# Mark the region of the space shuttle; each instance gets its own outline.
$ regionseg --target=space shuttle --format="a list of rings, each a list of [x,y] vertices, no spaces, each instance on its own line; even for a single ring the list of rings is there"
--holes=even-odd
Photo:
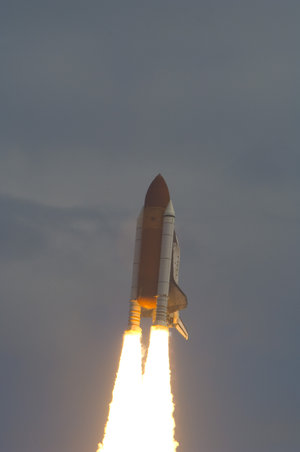
[[[175,213],[167,185],[163,177],[159,174],[151,183],[146,194],[144,205],[137,220],[131,290],[128,328],[131,330],[140,331],[141,318],[147,317],[152,318],[152,324],[164,327],[174,327],[187,341],[188,333],[180,317],[180,311],[187,307],[187,297],[178,285],[179,279],[180,250],[175,228]]]

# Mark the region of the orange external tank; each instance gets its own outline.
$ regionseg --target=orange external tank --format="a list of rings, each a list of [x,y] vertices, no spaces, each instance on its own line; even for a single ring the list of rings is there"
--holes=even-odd
[[[144,206],[143,216],[142,235],[139,272],[138,279],[138,295],[137,300],[139,305],[147,309],[152,309],[156,308],[157,292],[161,246],[162,237],[163,215],[166,208],[170,200],[169,191],[166,183],[160,173],[152,182],[146,194]]]

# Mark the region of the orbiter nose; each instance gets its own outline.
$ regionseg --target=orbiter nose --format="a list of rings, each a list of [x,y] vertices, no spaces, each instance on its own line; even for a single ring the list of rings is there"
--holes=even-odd
[[[146,194],[145,200],[144,207],[159,207],[166,208],[170,200],[170,197],[168,187],[163,177],[159,173],[155,178],[150,185]]]

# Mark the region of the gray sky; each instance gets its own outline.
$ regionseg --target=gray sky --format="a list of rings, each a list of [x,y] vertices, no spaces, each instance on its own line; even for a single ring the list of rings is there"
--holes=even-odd
[[[0,19],[1,71],[0,76],[0,267],[0,450],[4,452],[93,452],[102,436],[127,317],[136,216],[141,208],[147,187],[155,175],[161,171],[169,186],[177,216],[177,229],[181,245],[181,285],[189,298],[189,309],[182,315],[191,335],[188,344],[172,333],[171,350],[179,452],[298,452],[300,447],[299,428],[299,363],[300,175],[299,129],[300,117],[299,2],[290,0],[230,1],[64,1],[18,1],[2,3]]]

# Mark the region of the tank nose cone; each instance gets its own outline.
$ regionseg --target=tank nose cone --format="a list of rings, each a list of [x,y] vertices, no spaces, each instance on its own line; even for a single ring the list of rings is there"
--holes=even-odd
[[[146,194],[145,200],[144,207],[161,207],[166,208],[170,200],[170,197],[168,187],[163,177],[159,173],[155,178],[150,185]]]

